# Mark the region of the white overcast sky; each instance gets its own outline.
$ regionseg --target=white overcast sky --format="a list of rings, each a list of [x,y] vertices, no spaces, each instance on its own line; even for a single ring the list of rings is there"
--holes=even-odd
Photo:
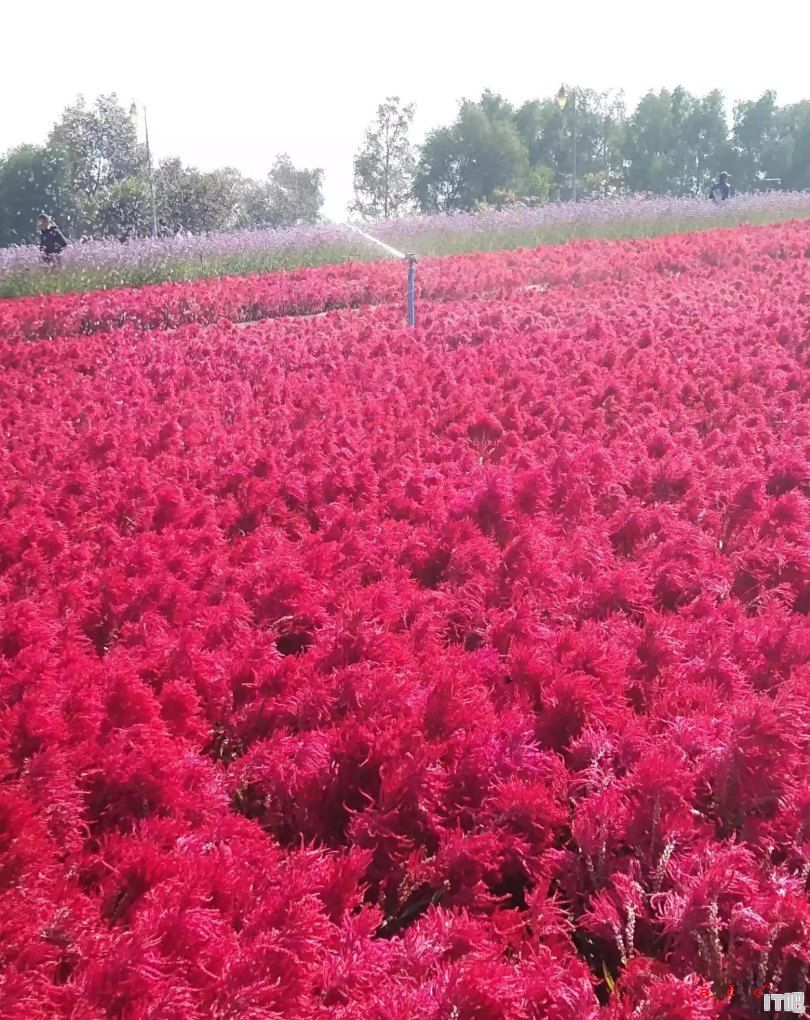
[[[115,91],[124,102],[147,104],[152,147],[157,158],[174,155],[205,170],[228,164],[251,176],[264,176],[277,153],[287,151],[297,165],[324,167],[327,215],[341,217],[351,194],[351,159],[379,101],[391,94],[416,103],[415,141],[429,128],[452,119],[460,97],[477,97],[486,86],[514,101],[555,92],[561,82],[599,89],[623,87],[630,103],[648,90],[682,84],[697,93],[720,87],[730,100],[756,97],[766,88],[776,88],[781,103],[810,97],[810,0],[782,0],[778,3],[724,0],[539,2],[535,0],[459,3],[454,0],[303,0],[281,3],[277,0],[161,0],[4,0],[0,6],[0,153],[22,142],[41,141],[60,112],[76,95]]]

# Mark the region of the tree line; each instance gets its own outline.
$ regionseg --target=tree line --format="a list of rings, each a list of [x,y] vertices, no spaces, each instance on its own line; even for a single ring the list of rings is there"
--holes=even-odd
[[[716,90],[699,97],[680,87],[647,93],[630,112],[621,93],[580,89],[516,106],[489,90],[477,100],[462,100],[453,123],[435,127],[418,146],[410,139],[415,108],[393,96],[381,103],[354,159],[354,212],[367,219],[418,212],[448,212],[519,203],[537,204],[571,197],[573,189],[573,149],[576,136],[578,196],[587,198],[637,193],[688,195],[704,193],[711,179],[721,168],[731,172],[736,190],[748,191],[766,188],[810,189],[810,100],[779,106],[772,90],[755,100],[736,102],[729,119],[723,94]],[[230,168],[203,172],[172,157],[152,166],[145,144],[138,140],[138,111],[110,93],[89,104],[81,97],[65,110],[42,145],[21,145],[0,158],[0,245],[29,242],[36,217],[42,211],[55,214],[73,237],[153,233],[155,219],[161,233],[218,231],[288,226],[318,221],[323,203],[323,170],[295,167],[287,155],[280,155],[263,180],[253,180]]]
[[[453,123],[432,129],[420,146],[412,146],[408,138],[414,110],[392,96],[381,105],[354,162],[355,211],[366,217],[395,216],[410,212],[452,212],[519,202],[531,204],[569,198],[573,192],[573,150],[576,136],[578,196],[592,198],[637,193],[679,195],[705,194],[713,177],[721,170],[731,173],[736,190],[753,191],[772,188],[810,190],[810,100],[779,107],[774,91],[767,91],[757,100],[736,102],[729,120],[723,94],[716,90],[699,97],[679,87],[646,94],[630,112],[621,93],[578,89],[515,106],[496,93],[485,91],[478,101],[462,100]]]
[[[207,172],[183,164],[179,158],[168,158],[151,167],[146,146],[138,140],[138,110],[124,107],[114,94],[99,96],[91,106],[81,97],[64,111],[43,145],[21,145],[0,158],[0,245],[30,242],[36,216],[43,211],[57,216],[59,223],[74,237],[151,235],[157,220],[158,233],[171,234],[180,229],[193,233],[265,227],[288,227],[317,220],[323,203],[321,169],[297,169],[287,155],[280,155],[264,180],[252,180],[231,167]]]

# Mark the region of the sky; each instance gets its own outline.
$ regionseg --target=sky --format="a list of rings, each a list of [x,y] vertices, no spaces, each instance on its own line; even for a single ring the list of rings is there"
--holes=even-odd
[[[366,0],[278,2],[151,0],[114,4],[107,0],[5,0],[1,16],[4,40],[0,69],[0,153],[23,142],[41,142],[64,107],[82,93],[88,98],[114,90],[127,107],[134,101],[147,107],[154,158],[175,156],[204,170],[229,165],[250,176],[264,177],[278,153],[287,152],[296,165],[325,169],[325,214],[341,219],[351,198],[352,158],[380,101],[392,94],[416,105],[413,138],[418,142],[430,128],[452,120],[460,98],[477,98],[486,87],[515,102],[556,93],[561,83],[600,90],[622,88],[631,104],[647,91],[681,84],[698,94],[720,87],[730,102],[774,88],[781,103],[810,97],[806,41],[810,36],[810,2],[785,0],[778,4],[684,0],[675,4],[633,0],[542,3],[533,0],[459,3],[454,0]]]

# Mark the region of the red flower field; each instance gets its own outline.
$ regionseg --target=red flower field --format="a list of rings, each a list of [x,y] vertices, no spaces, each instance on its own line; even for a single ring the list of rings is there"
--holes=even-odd
[[[805,991],[810,960],[810,547],[810,224],[798,224],[427,261],[420,266],[419,328],[403,326],[402,266],[381,264],[0,303],[0,944],[0,1017],[359,1020],[679,1020],[760,1015],[764,993]]]

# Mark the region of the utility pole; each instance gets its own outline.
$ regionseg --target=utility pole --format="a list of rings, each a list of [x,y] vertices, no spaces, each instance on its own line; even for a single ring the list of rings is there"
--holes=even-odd
[[[572,91],[573,117],[573,186],[572,190],[573,194],[573,202],[577,203],[577,133],[577,92],[574,88]]]
[[[564,110],[570,95],[572,106],[573,154],[573,165],[572,198],[573,202],[577,203],[577,88],[567,89],[563,84],[556,96],[556,100],[561,110]]]
[[[149,175],[150,192],[152,216],[152,236],[157,237],[157,228],[156,205],[153,167],[149,139],[147,113],[146,107],[143,106],[144,123],[145,131],[145,141]]]

